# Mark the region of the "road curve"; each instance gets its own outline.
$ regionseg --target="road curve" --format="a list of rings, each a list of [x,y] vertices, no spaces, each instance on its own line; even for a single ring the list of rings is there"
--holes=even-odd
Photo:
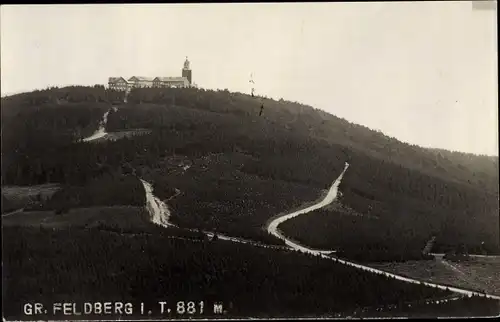
[[[493,295],[456,287],[427,282],[399,275],[352,262],[328,255],[326,254],[334,252],[331,250],[327,251],[315,250],[302,245],[300,245],[286,238],[278,229],[278,225],[301,214],[313,211],[328,205],[336,199],[338,192],[338,187],[349,165],[346,161],[344,170],[332,185],[327,195],[323,200],[316,204],[306,208],[277,218],[270,222],[266,230],[273,235],[281,239],[290,247],[295,250],[319,256],[325,259],[332,260],[339,263],[350,266],[373,273],[383,275],[402,281],[415,284],[420,284],[445,290],[469,296],[475,295],[493,299],[500,300],[500,296]]]
[[[352,262],[328,255],[336,251],[332,250],[315,250],[291,241],[278,230],[278,226],[285,221],[295,217],[321,208],[331,203],[337,198],[338,192],[338,188],[345,173],[349,166],[346,161],[344,170],[334,182],[324,199],[317,203],[308,207],[277,218],[271,221],[267,227],[267,231],[271,234],[284,241],[286,245],[293,250],[311,254],[346,265],[373,273],[383,275],[402,281],[415,284],[420,284],[445,290],[469,296],[476,295],[498,300],[500,300],[500,296],[444,285],[419,280],[399,275],[389,272]],[[143,185],[146,192],[147,204],[147,208],[151,216],[151,220],[162,227],[173,226],[168,220],[170,215],[167,205],[154,195],[153,196],[151,184],[141,179]],[[279,246],[264,245],[256,243],[252,241],[220,234],[217,234],[219,239],[234,242],[269,248],[284,248]],[[211,238],[216,234],[213,232],[202,231]],[[195,231],[195,229],[186,229],[190,231]]]
[[[316,255],[321,254],[325,254],[330,253],[335,251],[331,250],[314,250],[310,248],[305,247],[288,239],[278,230],[278,226],[285,221],[298,216],[321,208],[333,202],[337,198],[338,192],[338,188],[343,177],[345,173],[349,166],[349,165],[346,161],[345,166],[343,171],[335,181],[328,192],[324,199],[318,203],[308,207],[283,216],[277,218],[270,222],[266,230],[271,234],[284,241],[287,245],[295,250],[310,253]]]

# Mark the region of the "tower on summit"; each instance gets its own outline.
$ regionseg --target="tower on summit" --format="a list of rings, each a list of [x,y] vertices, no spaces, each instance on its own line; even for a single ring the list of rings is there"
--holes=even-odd
[[[190,68],[190,63],[187,56],[186,55],[186,60],[185,60],[183,69],[182,70],[182,77],[186,77],[188,80],[190,85],[192,85],[192,71]]]

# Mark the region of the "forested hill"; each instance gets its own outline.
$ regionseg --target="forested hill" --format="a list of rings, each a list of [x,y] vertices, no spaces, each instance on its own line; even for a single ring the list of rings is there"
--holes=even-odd
[[[498,185],[499,168],[498,157],[476,155],[439,149],[428,149],[405,143],[363,126],[354,124],[348,121],[307,105],[281,100],[277,101],[261,97],[253,98],[247,94],[188,88],[190,89],[165,89],[161,90],[147,89],[136,90],[130,96],[129,101],[133,104],[163,104],[194,108],[218,113],[233,114],[243,118],[248,117],[254,120],[262,103],[265,113],[260,121],[268,126],[274,126],[286,129],[302,137],[314,138],[355,149],[375,157],[390,161],[450,180],[473,183],[495,189]],[[9,134],[13,124],[7,124],[16,121],[23,123],[26,131],[36,130],[45,131],[48,135],[52,131],[60,135],[69,131],[83,138],[94,131],[106,105],[122,103],[124,93],[107,90],[102,86],[97,85],[93,87],[76,86],[63,88],[56,87],[45,90],[8,96],[1,98],[2,128],[7,127],[3,132]],[[78,114],[77,107],[83,104],[87,113],[68,116],[65,113]],[[57,113],[49,117],[38,116],[41,107],[45,108],[45,113]],[[16,128],[16,135],[20,135],[19,128]],[[122,127],[134,127],[131,123]],[[151,125],[155,124],[153,120],[149,119]],[[66,108],[56,110],[57,106]]]
[[[129,102],[137,104],[151,103],[181,106],[240,116],[243,123],[248,116],[254,121],[262,104],[265,112],[259,120],[259,125],[266,125],[259,130],[269,131],[268,126],[286,130],[288,136],[292,133],[303,138],[317,139],[347,147],[368,155],[389,161],[449,180],[485,185],[489,188],[498,189],[498,157],[483,156],[443,150],[422,148],[417,146],[404,143],[379,131],[375,131],[363,126],[355,124],[321,110],[300,103],[281,100],[277,101],[261,97],[253,98],[246,94],[223,91],[208,91],[193,89],[158,90],[150,89],[144,89],[133,92],[130,96]]]
[[[191,161],[216,153],[224,156],[225,164],[209,168],[217,183],[218,199],[230,192],[236,194],[233,180],[246,187],[257,176],[272,183],[267,185],[266,191],[254,191],[256,204],[263,203],[262,197],[277,191],[277,183],[295,184],[297,191],[310,191],[310,195],[291,196],[282,202],[298,202],[316,196],[318,190],[327,188],[348,161],[351,165],[341,184],[342,202],[357,212],[395,221],[404,229],[418,226],[417,238],[424,240],[438,234],[437,245],[454,245],[459,242],[475,247],[485,241],[491,250],[498,249],[498,157],[481,156],[424,148],[400,142],[396,139],[306,105],[283,100],[279,101],[237,93],[190,88],[176,89],[136,89],[131,92],[125,105],[123,93],[108,90],[101,86],[81,87],[54,88],[2,98],[2,184],[37,184],[47,182],[83,184],[98,174],[128,165],[137,169],[154,168],[168,155],[183,155]],[[187,215],[182,218],[185,224],[199,222],[203,202],[219,200],[205,191],[195,191],[206,185],[211,193],[216,189],[203,182],[186,188],[190,191],[172,202],[175,209]],[[150,135],[99,144],[78,142],[95,131],[103,114],[115,105],[119,109],[108,114],[107,132],[140,127],[153,130]],[[228,203],[225,217],[217,217],[221,210],[202,218],[209,225],[220,225],[233,219],[235,209],[228,209],[240,198],[250,202],[248,195],[241,194]],[[263,217],[251,223],[259,226],[279,208],[268,207],[254,212]],[[259,116],[261,104],[264,112]]]
[[[329,143],[340,145],[383,160],[392,162],[448,180],[471,183],[498,190],[498,157],[480,156],[456,152],[423,148],[401,142],[395,138],[387,136],[382,133],[348,121],[307,105],[281,100],[277,101],[261,97],[255,98],[245,94],[226,91],[208,91],[192,89],[160,90],[144,89],[133,92],[130,96],[129,102],[137,104],[163,104],[194,108],[218,113],[231,114],[241,117],[243,123],[247,117],[255,121],[262,103],[265,112],[259,120],[259,128],[252,130],[270,131],[268,127],[286,129],[286,136],[293,134],[303,138],[323,140]]]

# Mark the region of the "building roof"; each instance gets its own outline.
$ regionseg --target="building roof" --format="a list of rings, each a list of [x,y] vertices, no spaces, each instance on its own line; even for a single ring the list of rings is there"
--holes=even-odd
[[[115,83],[121,80],[125,81],[123,82],[128,82],[122,77],[109,77],[108,82],[109,83]]]
[[[183,82],[187,81],[187,78],[185,77],[157,77],[153,80],[163,82]]]
[[[132,76],[132,77],[128,79],[128,81],[132,81],[136,79],[136,80],[143,81],[153,81],[153,77],[136,76]]]

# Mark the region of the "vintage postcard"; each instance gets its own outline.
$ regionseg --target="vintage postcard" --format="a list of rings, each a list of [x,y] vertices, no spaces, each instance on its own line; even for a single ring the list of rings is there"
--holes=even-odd
[[[1,71],[2,313],[4,321],[143,320],[226,320],[499,317],[500,287],[497,29],[496,1],[426,1],[414,2],[248,3],[5,5],[1,7]]]

